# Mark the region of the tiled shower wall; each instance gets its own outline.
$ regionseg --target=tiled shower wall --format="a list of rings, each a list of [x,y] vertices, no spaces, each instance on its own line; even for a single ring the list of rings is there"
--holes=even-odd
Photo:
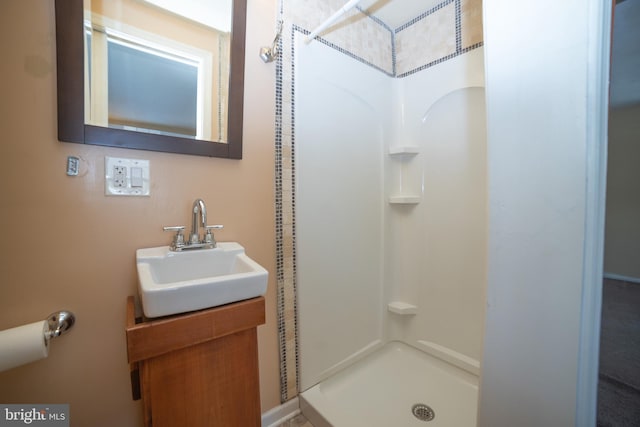
[[[396,77],[404,77],[459,55],[482,45],[482,0],[448,0],[424,12],[405,24],[394,30],[395,39]]]
[[[394,75],[393,62],[393,30],[380,21],[367,16],[358,10],[354,8],[323,33],[322,38],[323,42],[391,76]],[[283,16],[285,24],[290,23],[295,26],[297,30],[304,32],[310,32],[345,4],[347,0],[283,0],[284,6]],[[290,41],[290,36],[285,40]]]
[[[280,43],[281,53],[276,66],[277,78],[276,103],[276,216],[278,311],[280,355],[281,401],[285,402],[297,395],[299,360],[296,296],[295,221],[295,99],[294,95],[295,73],[294,60],[297,46],[294,40],[296,32],[308,34],[347,2],[345,0],[280,0],[280,18],[283,22],[283,36]],[[482,45],[482,0],[445,0],[420,14],[398,28],[391,28],[382,21],[367,15],[357,8],[349,12],[322,35],[318,41],[382,72],[392,77],[402,78],[457,56]]]
[[[397,28],[393,28],[372,16],[368,16],[358,8],[353,9],[342,18],[322,35],[322,42],[382,71],[391,76],[403,77],[426,68],[480,46],[482,42],[482,0],[445,0],[408,21]],[[330,0],[325,2],[316,0],[292,0],[283,6],[283,15],[284,21],[295,25],[300,32],[310,32],[345,4],[345,0]]]

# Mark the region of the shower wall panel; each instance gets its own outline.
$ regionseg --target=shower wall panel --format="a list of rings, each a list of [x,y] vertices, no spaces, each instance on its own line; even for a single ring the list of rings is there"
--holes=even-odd
[[[389,231],[386,241],[386,267],[385,280],[389,295],[388,301],[402,301],[417,307],[416,315],[404,316],[393,313],[388,314],[389,338],[400,340],[477,373],[482,344],[486,277],[487,192],[486,171],[486,143],[483,60],[483,48],[475,50],[408,77],[395,80],[395,90],[402,117],[395,117],[399,135],[391,144],[416,147],[417,155],[404,161],[402,179],[403,191],[419,197],[419,203],[411,205],[389,204],[386,215]],[[387,177],[387,194],[394,192],[396,178],[390,172]],[[387,170],[391,172],[398,161],[395,156],[387,158]]]
[[[391,81],[389,77],[320,43],[304,44],[302,33],[296,35],[294,88],[295,140],[296,277],[298,292],[299,352],[301,362],[300,389],[304,390],[381,345],[383,341],[383,154],[384,140],[388,137]]]

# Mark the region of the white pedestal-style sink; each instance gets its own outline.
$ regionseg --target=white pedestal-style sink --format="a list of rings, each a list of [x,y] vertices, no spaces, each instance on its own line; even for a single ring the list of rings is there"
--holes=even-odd
[[[263,295],[266,293],[268,271],[246,255],[243,247],[235,242],[218,242],[216,248],[187,250],[179,252],[170,251],[168,246],[140,249],[136,251],[139,291],[145,316],[152,318],[213,307]]]

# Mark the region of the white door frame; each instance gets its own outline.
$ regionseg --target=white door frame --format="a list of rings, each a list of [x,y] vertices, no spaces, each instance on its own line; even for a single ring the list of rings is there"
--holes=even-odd
[[[594,26],[590,32],[589,48],[587,116],[588,129],[587,134],[587,157],[586,210],[583,279],[583,288],[578,381],[576,405],[576,426],[596,426],[597,406],[598,372],[604,250],[604,237],[606,197],[607,147],[609,92],[610,51],[611,45],[612,13],[612,0],[589,0],[590,21]]]

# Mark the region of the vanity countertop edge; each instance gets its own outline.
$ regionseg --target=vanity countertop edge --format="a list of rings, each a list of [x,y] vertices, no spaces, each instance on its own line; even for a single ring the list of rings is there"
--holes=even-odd
[[[263,296],[207,309],[157,318],[148,318],[136,319],[135,300],[134,296],[128,296],[127,301],[126,330],[128,362],[131,364],[177,350],[212,340],[252,328],[265,323],[265,300]]]

